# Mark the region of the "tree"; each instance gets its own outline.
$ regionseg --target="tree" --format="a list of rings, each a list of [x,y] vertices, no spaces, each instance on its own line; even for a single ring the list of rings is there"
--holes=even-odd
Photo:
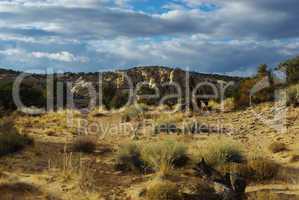
[[[282,63],[278,66],[278,70],[282,71],[286,73],[287,81],[288,84],[298,83],[299,81],[299,55],[298,57],[288,60]]]
[[[257,76],[259,77],[263,77],[269,75],[270,70],[269,72],[268,67],[266,64],[262,64],[258,67]]]

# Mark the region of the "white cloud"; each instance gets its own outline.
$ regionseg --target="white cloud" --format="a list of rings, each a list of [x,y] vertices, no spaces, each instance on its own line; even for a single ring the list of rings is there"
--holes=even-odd
[[[52,60],[60,61],[65,62],[81,62],[83,63],[88,61],[88,58],[84,57],[77,57],[70,53],[65,51],[61,51],[63,52],[52,53],[44,52],[32,52],[32,56],[36,58],[46,58]]]

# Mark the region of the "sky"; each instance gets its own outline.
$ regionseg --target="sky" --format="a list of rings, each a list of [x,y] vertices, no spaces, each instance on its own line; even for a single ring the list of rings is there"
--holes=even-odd
[[[0,68],[6,68],[18,70],[44,70],[48,68],[59,70],[78,72],[90,72],[128,68],[138,66],[150,66],[154,65],[184,68],[200,72],[247,76],[255,73],[257,66],[264,63],[273,68],[282,61],[299,55],[299,13],[299,0],[136,0],[0,0]]]

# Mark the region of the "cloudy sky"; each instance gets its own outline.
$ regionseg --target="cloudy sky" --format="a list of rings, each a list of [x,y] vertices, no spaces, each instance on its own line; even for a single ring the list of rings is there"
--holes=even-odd
[[[299,13],[299,0],[0,0],[0,67],[22,70],[35,69],[43,70],[50,67],[60,70],[71,71],[95,71],[149,65],[161,65],[173,67],[189,68],[195,71],[241,75],[247,75],[253,73],[259,64],[265,63],[273,67],[281,61],[299,55]]]

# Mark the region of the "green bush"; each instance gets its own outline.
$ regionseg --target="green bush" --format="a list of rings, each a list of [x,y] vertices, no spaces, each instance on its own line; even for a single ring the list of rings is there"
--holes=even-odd
[[[20,89],[20,93],[19,94],[22,101],[24,105],[29,107],[32,106],[38,107],[42,107],[46,105],[46,100],[45,96],[44,91],[43,91],[39,89],[33,87],[35,86],[27,85],[22,85]],[[0,86],[0,108],[1,106],[4,108],[8,110],[14,110],[16,109],[16,105],[14,103],[12,93],[13,95],[13,83],[9,82],[7,83],[1,83]]]

